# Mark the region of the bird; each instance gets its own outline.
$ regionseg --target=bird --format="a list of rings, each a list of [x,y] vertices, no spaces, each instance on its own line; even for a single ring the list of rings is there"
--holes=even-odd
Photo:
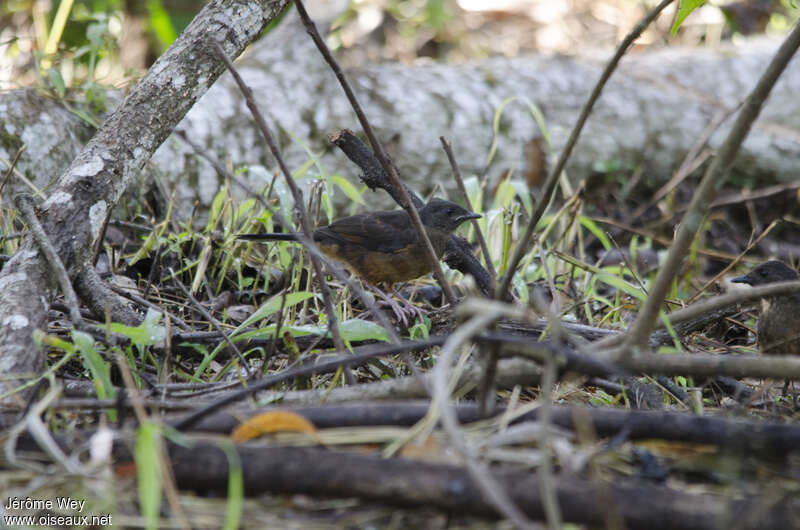
[[[761,300],[761,309],[757,324],[757,343],[760,352],[767,354],[800,354],[800,293],[790,293],[768,297]],[[745,275],[732,278],[731,282],[757,286],[771,283],[796,280],[800,279],[798,272],[780,261],[770,260],[757,266]]]
[[[391,286],[398,282],[414,279],[431,272],[432,268],[426,255],[425,243],[419,239],[407,212],[403,210],[369,212],[341,218],[330,224],[314,230],[312,236],[314,242],[324,254],[342,263],[352,272],[373,286],[384,284]],[[433,198],[419,210],[419,215],[438,260],[443,255],[450,235],[465,221],[481,218],[480,214],[471,212],[451,201]],[[239,234],[236,238],[251,241],[298,241],[298,233],[264,233],[260,234]]]
[[[756,333],[758,350],[763,354],[774,355],[800,355],[800,293],[795,292],[762,298]],[[789,281],[800,279],[798,272],[780,261],[770,260],[757,266],[745,275],[732,278],[731,282],[757,286],[778,282]],[[783,396],[787,394],[789,380],[786,380],[783,391]]]

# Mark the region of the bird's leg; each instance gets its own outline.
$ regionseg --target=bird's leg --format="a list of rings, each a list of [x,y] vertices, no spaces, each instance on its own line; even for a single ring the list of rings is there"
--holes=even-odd
[[[381,298],[392,311],[398,320],[398,322],[401,322],[404,326],[408,326],[407,318],[401,307],[388,295],[381,289],[376,286],[369,284],[365,282],[365,284],[369,286],[371,290]]]
[[[392,287],[391,292],[396,295],[400,302],[399,304],[391,298],[388,294],[378,287],[369,285],[372,289],[388,306],[402,325],[407,328],[409,324],[408,316],[420,316],[425,314],[424,311],[400,296]]]
[[[398,291],[394,289],[394,286],[392,286],[392,293],[401,301],[401,305],[405,307],[409,315],[418,317],[421,322],[423,318],[428,313],[423,309],[416,305],[410,300],[405,299]],[[411,298],[413,298],[413,290],[412,294]]]

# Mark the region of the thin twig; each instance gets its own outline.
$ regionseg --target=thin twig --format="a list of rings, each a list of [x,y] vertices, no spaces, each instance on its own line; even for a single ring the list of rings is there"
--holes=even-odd
[[[489,311],[475,316],[457,329],[448,339],[441,350],[433,375],[431,408],[437,412],[441,419],[442,426],[447,433],[450,441],[455,448],[464,458],[467,469],[474,482],[489,502],[504,516],[509,519],[519,528],[534,529],[534,525],[514,503],[504,489],[500,482],[493,477],[486,466],[479,462],[474,452],[467,444],[461,431],[456,413],[450,400],[448,378],[449,366],[456,351],[473,336],[487,327],[500,316],[500,311]]]
[[[666,8],[674,0],[663,0],[645,16],[623,40],[618,47],[615,54],[606,67],[587,101],[584,105],[557,162],[545,182],[541,196],[531,216],[523,236],[519,241],[506,272],[497,288],[495,298],[501,299],[506,295],[517,267],[522,258],[528,250],[528,245],[538,223],[549,205],[559,178],[564,168],[593,107],[608,80],[616,68],[622,57],[633,43],[662,10]]]
[[[689,305],[703,294],[706,290],[709,287],[715,283],[737,265],[745,255],[753,248],[758,245],[763,238],[778,224],[779,220],[773,220],[770,224],[754,241],[750,242],[742,253],[736,259],[732,261],[712,278],[705,283],[687,302]]]
[[[772,88],[800,45],[800,23],[798,23],[783,43],[745,102],[725,141],[720,148],[717,156],[709,167],[695,192],[688,210],[678,228],[677,233],[665,259],[653,283],[651,290],[629,332],[624,345],[624,351],[615,352],[614,355],[635,356],[635,350],[645,345],[656,321],[662,304],[677,272],[686,255],[690,245],[701,226],[706,213],[718,190],[728,177],[729,171],[741,144],[748,134]]]
[[[221,334],[223,339],[232,349],[236,354],[240,361],[248,377],[252,376],[252,371],[247,361],[241,352],[235,344],[230,338],[228,334],[223,331],[217,319],[207,310],[200,303],[183,284],[177,277],[175,272],[170,266],[169,270],[173,280],[178,286],[186,297],[188,298],[195,309],[202,314],[205,319],[211,324],[213,328]]]
[[[19,159],[28,146],[24,143],[18,150],[10,164],[7,171],[6,175],[3,180],[0,184],[0,196],[2,196],[3,189],[9,180],[13,173],[15,169],[17,163]]]
[[[204,417],[228,405],[246,398],[255,393],[290,379],[335,371],[341,366],[351,366],[361,364],[375,357],[400,353],[424,350],[440,342],[436,340],[428,340],[426,341],[411,341],[395,345],[377,344],[364,347],[361,353],[354,354],[347,350],[341,350],[337,352],[338,356],[331,360],[308,364],[294,369],[284,371],[278,374],[257,381],[246,388],[232,392],[216,401],[194,411],[174,424],[175,429],[186,430]]]
[[[253,97],[252,91],[245,83],[219,43],[214,42],[217,53],[232,75],[244,97],[247,105],[257,125],[273,156],[276,160],[291,190],[300,219],[303,232],[307,239],[313,239],[311,226],[303,200],[302,194],[284,160],[262,114],[259,109]],[[315,272],[320,284],[320,289],[328,317],[328,324],[334,343],[339,350],[344,350],[344,344],[339,327],[338,318],[333,305],[331,291],[327,284],[321,262],[316,255],[311,254],[310,258]]]
[[[109,283],[109,287],[112,291],[121,296],[146,307],[162,312],[177,323],[180,328],[185,331],[191,331],[192,329],[183,319],[167,311],[163,308],[151,302],[145,298],[133,292]]]
[[[417,211],[413,205],[406,189],[402,184],[396,169],[389,159],[377,138],[351,87],[339,65],[333,57],[306,10],[302,0],[294,0],[297,10],[306,29],[325,60],[331,68],[344,91],[359,120],[373,151],[401,197],[401,206],[408,214],[417,233],[418,238],[424,243],[427,251],[426,256],[437,280],[440,284],[449,304],[454,307],[456,298],[452,288],[446,280],[438,257],[435,252]]]
[[[542,427],[539,441],[541,446],[543,455],[538,474],[540,480],[542,505],[545,513],[549,528],[554,529],[562,528],[562,521],[561,512],[557,497],[557,489],[553,479],[552,457],[550,443],[550,434],[552,415],[552,393],[555,382],[556,368],[554,360],[551,355],[546,361],[540,387],[540,396],[541,404],[538,418]]]
[[[468,211],[474,212],[470,199],[464,184],[461,172],[451,146],[444,136],[440,136],[440,141],[447,156],[452,169],[453,175],[464,200]],[[486,266],[492,278],[496,280],[496,271],[493,265],[489,250],[478,220],[473,218],[471,221],[476,232],[476,236],[479,242]]]

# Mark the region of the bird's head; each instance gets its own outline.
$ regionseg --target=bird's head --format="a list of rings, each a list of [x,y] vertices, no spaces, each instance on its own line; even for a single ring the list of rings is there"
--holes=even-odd
[[[470,212],[453,202],[441,199],[435,198],[429,201],[420,211],[420,217],[423,223],[426,227],[435,229],[450,233],[454,231],[464,222],[468,220],[480,218],[480,214]]]
[[[776,282],[797,280],[800,276],[796,271],[780,261],[771,260],[761,264],[756,267],[747,274],[743,276],[739,276],[731,279],[731,282],[738,283],[742,283],[754,286],[762,285]]]

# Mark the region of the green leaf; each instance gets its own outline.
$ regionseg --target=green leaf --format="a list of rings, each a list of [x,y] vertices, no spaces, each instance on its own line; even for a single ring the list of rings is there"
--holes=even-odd
[[[95,348],[95,342],[92,336],[84,332],[73,330],[71,335],[73,342],[80,353],[84,365],[90,372],[93,378],[96,392],[99,399],[114,399],[116,395],[113,385],[110,378],[110,367],[103,359]]]
[[[514,189],[517,195],[521,200],[526,211],[529,216],[532,212],[533,208],[533,204],[529,190],[529,189],[526,183],[520,179],[512,179],[510,182]]]
[[[146,422],[138,428],[134,450],[134,456],[136,464],[139,499],[142,514],[145,520],[145,526],[148,530],[158,528],[161,500],[162,482],[160,460],[159,456],[160,434],[156,425]]]
[[[215,196],[212,202],[208,217],[207,226],[206,224],[205,232],[210,232],[215,229],[220,219],[225,203],[227,192],[226,188],[223,187]]]
[[[377,340],[387,342],[391,342],[391,338],[385,328],[374,322],[358,319],[351,319],[340,322],[340,330],[344,340],[351,341]]]
[[[230,337],[233,337],[253,324],[279,311],[281,307],[283,295],[276,295],[271,298],[260,307],[232,332]],[[286,298],[285,307],[290,307],[317,295],[314,293],[306,291],[297,292],[286,294]]]
[[[64,80],[59,70],[54,68],[49,68],[47,71],[48,77],[50,80],[59,97],[63,98],[66,92],[66,88]]]
[[[471,176],[464,179],[464,185],[471,203],[475,209],[476,213],[481,213],[482,199],[482,191],[480,183],[476,176]]]
[[[613,246],[611,242],[604,231],[591,219],[584,216],[580,216],[579,219],[580,224],[590,231],[601,243],[606,250],[611,250]]]
[[[71,106],[67,106],[67,110],[91,126],[96,128],[100,128],[100,122],[93,116],[84,110],[79,108],[72,108]]]
[[[409,338],[413,340],[418,339],[428,339],[430,330],[432,322],[430,318],[424,315],[423,315],[421,321],[417,321],[415,325],[408,329]]]
[[[677,31],[689,14],[697,8],[704,4],[706,0],[680,0],[677,14],[673,25],[671,29],[671,37],[674,37]]]
[[[177,33],[173,25],[169,15],[164,6],[161,0],[147,0],[146,4],[149,15],[149,22],[163,50],[167,49],[177,37]]]
[[[234,530],[238,529],[242,514],[244,489],[243,482],[243,475],[240,457],[233,443],[226,441],[220,445],[227,457],[229,473],[227,502],[224,529],[227,530]]]
[[[340,330],[343,340],[350,341],[380,340],[387,342],[392,341],[384,328],[373,322],[357,319],[352,319],[340,322]],[[294,336],[302,336],[311,334],[316,335],[322,335],[328,332],[328,325],[302,325],[300,326],[292,326],[285,328]]]
[[[294,199],[290,189],[289,188],[284,179],[281,178],[276,180],[273,189],[279,200],[279,209],[285,223],[292,223],[292,210],[294,203]]]
[[[145,347],[162,342],[166,337],[166,329],[158,324],[163,314],[151,308],[148,310],[144,320],[140,325],[135,327],[129,326],[119,323],[111,323],[110,328],[112,332],[121,334],[127,337],[136,345],[140,347]]]
[[[336,186],[340,188],[345,195],[352,201],[361,204],[365,204],[361,194],[357,188],[348,180],[343,177],[338,175],[333,175],[330,179]]]
[[[645,300],[647,295],[639,288],[636,287],[619,277],[603,272],[597,274],[597,279],[622,291],[631,296],[641,301]]]
[[[505,107],[510,103],[516,99],[516,97],[509,97],[501,102],[494,113],[492,125],[493,132],[493,136],[488,155],[487,156],[486,166],[489,166],[496,154],[498,143],[498,137],[500,125],[500,121]]]
[[[256,201],[254,198],[249,198],[242,202],[242,203],[237,209],[233,220],[237,220],[245,217],[250,210],[252,210],[255,205]]]
[[[517,191],[513,185],[509,180],[504,180],[499,184],[495,193],[494,203],[494,207],[498,209],[508,208],[517,194]]]
[[[333,222],[334,208],[332,198],[332,194],[329,190],[329,186],[326,182],[321,195],[321,201],[323,209],[327,218],[329,222]]]

